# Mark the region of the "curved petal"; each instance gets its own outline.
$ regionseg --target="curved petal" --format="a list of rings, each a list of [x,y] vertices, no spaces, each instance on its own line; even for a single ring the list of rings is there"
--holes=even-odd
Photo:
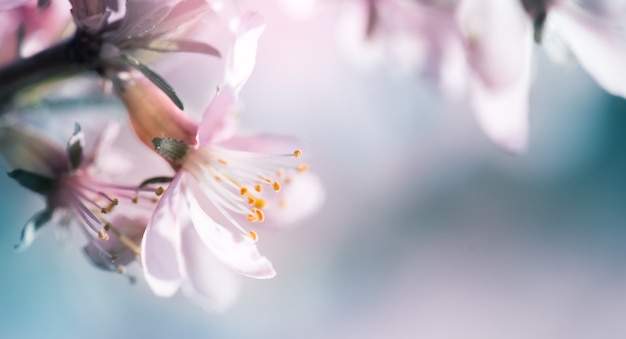
[[[201,123],[198,127],[197,142],[199,146],[201,146],[212,143],[216,143],[231,137],[235,131],[237,126],[236,114],[236,100],[234,90],[229,86],[223,86],[219,91],[204,112]]]
[[[177,175],[158,203],[145,231],[141,245],[141,260],[146,281],[155,294],[162,297],[172,296],[180,287],[182,280],[179,259],[181,249],[180,241],[181,223],[188,222],[188,211],[183,203],[182,183],[183,177],[182,173]]]
[[[260,135],[248,136],[234,136],[220,143],[219,145],[225,148],[241,151],[260,153],[288,153],[296,149],[301,148],[300,142],[296,138],[269,134],[258,134]]]
[[[185,272],[185,283],[183,286],[183,290],[188,297],[203,306],[207,311],[214,312],[221,312],[233,304],[238,295],[240,284],[238,277],[233,271],[220,262],[204,244],[193,227],[189,225],[183,228],[182,235],[182,247],[183,261]]]
[[[458,18],[461,31],[466,41],[467,56],[469,65],[481,79],[484,85],[493,88],[497,86],[509,86],[520,79],[526,60],[526,56],[524,52],[525,43],[530,29],[530,23],[519,0],[463,0],[458,10]]]
[[[521,69],[523,73],[518,81],[506,86],[491,87],[484,84],[479,76],[471,78],[471,101],[479,124],[488,137],[505,150],[516,155],[526,150],[528,135],[528,99],[532,77],[532,40],[529,34],[523,53],[527,59]]]
[[[265,28],[264,20],[261,15],[255,12],[246,12],[241,17],[228,63],[226,67],[225,76],[225,84],[232,86],[235,92],[238,93],[250,76],[254,68],[256,59],[258,40]]]
[[[600,85],[612,94],[626,97],[626,53],[626,35],[615,27],[611,27],[599,18],[594,18],[588,13],[574,4],[559,3],[553,6],[547,18],[546,28],[553,30],[565,41],[580,63]]]
[[[207,215],[199,205],[195,198],[188,192],[187,199],[189,205],[191,220],[200,238],[204,244],[221,262],[243,275],[255,278],[265,279],[274,277],[276,273],[270,261],[265,257],[261,256],[254,242],[249,236],[239,233],[233,233],[214,221],[211,217]]]

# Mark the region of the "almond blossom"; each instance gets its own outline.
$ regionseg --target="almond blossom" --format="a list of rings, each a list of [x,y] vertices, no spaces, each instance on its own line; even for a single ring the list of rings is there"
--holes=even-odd
[[[65,150],[55,142],[41,133],[18,122],[6,122],[0,131],[0,153],[10,167],[14,168],[8,175],[24,187],[43,196],[46,201],[46,207],[31,218],[23,228],[17,249],[25,249],[32,243],[38,230],[51,220],[56,219],[61,226],[66,226],[70,220],[76,221],[91,244],[87,251],[93,262],[96,252],[100,257],[97,266],[105,266],[105,261],[111,266],[117,267],[130,261],[129,251],[137,256],[139,245],[131,246],[132,241],[137,242],[136,232],[128,226],[128,219],[110,218],[110,214],[121,207],[151,211],[157,199],[163,192],[163,188],[153,188],[148,185],[130,186],[107,182],[108,174],[105,170],[109,164],[101,164],[107,161],[116,161],[115,167],[123,166],[118,156],[107,155],[107,147],[117,134],[117,127],[110,127],[104,130],[97,140],[91,154],[83,154],[84,136],[78,124]],[[105,246],[93,239],[107,240],[114,234],[116,242],[121,241],[124,247],[112,243]],[[122,262],[116,262],[122,257]]]
[[[173,295],[180,287],[190,297],[211,311],[222,310],[235,301],[237,284],[232,272],[255,278],[264,279],[273,277],[276,273],[270,261],[260,253],[256,245],[258,238],[255,228],[262,228],[270,216],[276,220],[267,221],[267,227],[275,228],[288,222],[295,222],[319,208],[323,197],[317,177],[307,173],[308,166],[298,160],[302,155],[302,150],[294,147],[291,139],[277,136],[235,136],[238,92],[252,72],[255,60],[257,41],[264,27],[260,16],[251,12],[240,16],[232,30],[234,42],[227,64],[225,82],[207,108],[199,124],[191,121],[159,91],[138,74],[129,72],[130,81],[125,85],[126,90],[120,94],[139,137],[146,142],[149,136],[156,151],[168,160],[176,172],[170,185],[162,196],[148,225],[141,244],[141,258],[145,279],[155,294],[165,297]]]

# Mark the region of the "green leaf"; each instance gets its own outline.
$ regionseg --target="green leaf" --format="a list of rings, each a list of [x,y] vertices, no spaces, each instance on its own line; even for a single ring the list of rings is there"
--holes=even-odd
[[[74,170],[78,168],[81,164],[83,159],[84,135],[79,124],[76,122],[74,132],[68,141],[67,148],[67,152],[70,165],[71,169]]]
[[[184,52],[197,53],[209,55],[221,58],[221,53],[214,47],[210,45],[203,42],[181,39],[172,39],[168,40],[162,40],[153,42],[149,45],[141,48],[148,50],[159,52]]]
[[[156,86],[164,93],[168,96],[177,107],[182,110],[184,109],[182,102],[178,97],[173,89],[162,77],[152,70],[146,65],[136,58],[126,53],[122,53],[121,58],[121,62],[138,70]]]
[[[20,169],[17,169],[7,173],[9,177],[15,180],[22,186],[34,192],[45,195],[49,193],[54,188],[56,183],[54,179],[35,173]]]

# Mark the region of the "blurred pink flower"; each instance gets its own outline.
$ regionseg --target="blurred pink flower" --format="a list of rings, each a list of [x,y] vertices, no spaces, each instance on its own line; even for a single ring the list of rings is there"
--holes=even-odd
[[[61,38],[63,31],[70,23],[69,3],[65,0],[51,2],[46,8],[38,8],[37,1],[31,0],[29,1],[5,1],[0,4],[0,41],[3,47],[0,51],[0,66],[8,63],[19,57],[29,56],[38,52]]]
[[[84,136],[78,124],[75,132],[68,142],[66,150],[42,134],[19,123],[7,123],[0,131],[0,153],[13,170],[8,175],[26,188],[42,195],[46,200],[46,208],[32,217],[27,223],[21,233],[21,242],[15,247],[22,250],[31,244],[38,230],[55,216],[61,217],[67,227],[68,216],[78,221],[88,240],[99,238],[106,241],[109,237],[109,232],[113,232],[118,238],[125,238],[125,226],[110,221],[108,215],[121,205],[125,205],[129,208],[150,211],[154,206],[156,198],[163,192],[162,188],[128,186],[105,182],[102,179],[108,179],[107,166],[101,166],[102,161],[109,159],[116,161],[115,167],[123,166],[120,156],[107,157],[108,147],[117,134],[117,129],[113,127],[106,128],[100,135],[91,153],[83,154]],[[107,257],[111,263],[115,260],[114,254],[105,247],[100,247],[98,242],[93,242],[93,246],[98,246],[100,253],[110,253]]]
[[[567,46],[575,54],[581,64],[608,92],[626,97],[626,79],[618,74],[626,72],[626,39],[624,31],[625,6],[585,3],[563,0],[460,0],[438,1],[376,0],[350,0],[352,17],[345,21],[342,44],[356,59],[368,64],[386,59],[403,70],[411,72],[417,71],[440,86],[448,94],[466,88],[479,124],[487,136],[510,153],[520,153],[526,149],[528,136],[528,98],[533,76],[533,27],[535,41],[540,42],[545,34],[544,43],[553,57],[559,50],[561,58]]]

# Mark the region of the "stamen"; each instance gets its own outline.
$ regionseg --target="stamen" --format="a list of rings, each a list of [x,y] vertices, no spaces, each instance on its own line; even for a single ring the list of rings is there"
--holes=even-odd
[[[164,192],[164,191],[163,187],[158,187],[155,193],[157,196],[161,196]]]
[[[296,159],[301,157],[302,155],[302,151],[298,149],[294,150],[293,155],[295,159],[296,157]]]
[[[253,222],[257,220],[257,216],[255,214],[249,213],[247,216],[248,223],[249,222]]]
[[[111,261],[114,262],[118,260],[119,260],[120,256],[117,254],[111,254]]]
[[[99,231],[98,232],[98,238],[105,241],[109,240],[109,236],[104,229]]]
[[[121,265],[118,265],[117,268],[117,273],[122,274],[124,274],[126,270],[125,271],[125,266]]]
[[[258,240],[258,236],[256,232],[251,230],[248,233],[250,237],[253,241],[254,242],[256,243]]]
[[[261,184],[257,184],[255,187],[255,190],[260,193],[261,191],[262,193],[262,188]]]
[[[304,163],[303,163],[299,165],[297,169],[300,172],[306,172],[309,168],[308,164]]]
[[[276,182],[274,182],[273,187],[274,191],[276,192],[280,191],[281,187],[280,183]]]
[[[248,189],[245,187],[241,187],[240,191],[240,195],[243,196],[247,194],[248,193]]]
[[[278,170],[277,172],[277,176],[280,180],[281,179],[284,177],[284,171],[282,168]]]
[[[252,209],[253,213],[255,213],[259,222],[265,221],[264,220],[264,214],[260,209],[254,208]]]
[[[228,164],[225,160],[221,159],[217,159],[218,162],[223,165],[228,165]]]
[[[248,204],[255,204],[256,200],[254,197],[250,196],[248,198]]]

